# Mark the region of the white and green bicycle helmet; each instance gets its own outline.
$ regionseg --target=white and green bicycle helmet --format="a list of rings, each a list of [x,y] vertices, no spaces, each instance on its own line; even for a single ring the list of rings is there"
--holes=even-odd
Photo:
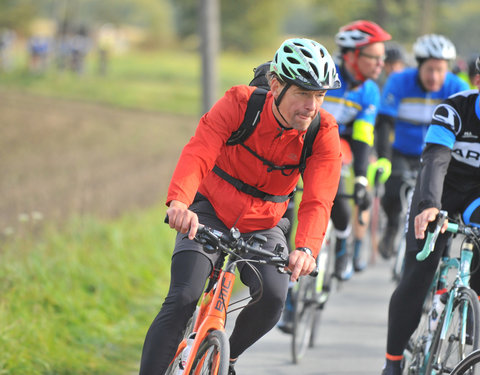
[[[270,70],[276,74],[289,85],[293,84],[308,90],[320,90],[337,89],[342,87],[336,71],[335,63],[326,48],[317,42],[309,39],[297,38],[285,40],[275,54],[270,66]]]

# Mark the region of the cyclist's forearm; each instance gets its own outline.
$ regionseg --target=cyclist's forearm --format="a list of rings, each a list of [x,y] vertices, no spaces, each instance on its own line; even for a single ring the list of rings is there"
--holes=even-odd
[[[351,145],[352,152],[354,156],[353,165],[355,176],[366,176],[370,156],[371,148],[368,144],[363,142],[352,140]]]
[[[422,211],[427,208],[435,207],[439,209],[441,208],[441,201],[443,190],[443,186],[445,177],[451,157],[451,149],[442,145],[428,143],[422,155],[422,164],[419,177],[420,178],[419,191],[420,195],[419,204],[419,210]]]
[[[375,147],[379,158],[386,158],[391,160],[392,146],[391,148],[392,140],[393,136],[392,135],[394,127],[394,118],[390,116],[386,115],[379,114],[377,117],[375,127]]]

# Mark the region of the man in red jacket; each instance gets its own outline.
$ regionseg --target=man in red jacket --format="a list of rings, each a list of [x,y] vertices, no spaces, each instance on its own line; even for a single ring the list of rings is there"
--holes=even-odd
[[[334,63],[328,51],[317,42],[306,39],[289,39],[282,44],[276,53],[267,76],[270,85],[259,121],[252,135],[239,145],[226,145],[227,140],[242,122],[250,96],[256,87],[237,86],[230,89],[201,119],[194,135],[183,150],[169,186],[167,198],[169,225],[179,232],[172,258],[170,289],[161,309],[147,333],[142,355],[140,374],[164,374],[181,338],[182,331],[193,312],[218,254],[203,253],[201,245],[193,241],[199,223],[226,232],[234,225],[244,234],[254,231],[267,237],[266,250],[273,250],[277,242],[288,248],[281,221],[290,197],[300,177],[299,162],[306,131],[317,116],[320,116],[320,127],[313,144],[311,156],[307,158],[303,172],[304,192],[298,215],[298,225],[295,241],[296,248],[289,256],[290,279],[294,280],[311,272],[323,240],[340,176],[341,158],[338,128],[333,116],[321,109],[326,90],[340,87]],[[263,280],[263,294],[259,302],[247,305],[239,315],[230,339],[231,365],[229,374],[235,374],[233,365],[238,356],[275,326],[281,314],[287,290],[289,278],[271,266],[259,264],[258,268]],[[241,262],[239,268],[242,282],[249,286],[252,296],[259,290],[255,276],[249,267],[243,267]],[[238,189],[231,184],[232,178],[241,181],[248,189]]]

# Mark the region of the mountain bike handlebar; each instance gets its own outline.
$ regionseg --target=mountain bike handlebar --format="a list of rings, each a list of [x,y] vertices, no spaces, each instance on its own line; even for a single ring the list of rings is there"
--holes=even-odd
[[[283,268],[288,267],[289,263],[288,255],[283,254],[284,247],[280,244],[276,245],[273,251],[264,250],[262,246],[268,241],[265,236],[258,234],[254,234],[246,240],[242,237],[240,232],[236,227],[231,228],[228,235],[218,230],[213,229],[202,224],[199,224],[194,240],[202,245],[205,252],[211,254],[218,252],[223,252],[239,258],[246,254],[258,255],[261,258],[254,261],[258,263],[274,265],[282,273],[286,272]],[[318,275],[318,267],[308,275],[315,277]],[[165,223],[168,223],[168,216],[165,216]]]
[[[203,245],[204,251],[208,253],[214,253],[220,251],[230,254],[234,254],[240,256],[248,253],[261,256],[267,263],[282,267],[288,266],[288,257],[283,254],[283,246],[278,243],[273,252],[263,249],[261,246],[267,242],[267,238],[263,235],[255,234],[247,240],[243,239],[239,230],[235,227],[231,228],[228,234],[219,231],[200,224],[195,237],[195,241]]]
[[[447,218],[448,212],[441,210],[437,216],[436,220],[432,222],[428,225],[427,231],[427,235],[425,243],[423,248],[416,256],[416,260],[422,261],[426,259],[433,250],[437,239],[441,229],[444,223]],[[459,233],[464,235],[468,238],[478,239],[480,235],[480,228],[470,226],[459,223],[453,222],[449,222],[446,231],[456,234]]]

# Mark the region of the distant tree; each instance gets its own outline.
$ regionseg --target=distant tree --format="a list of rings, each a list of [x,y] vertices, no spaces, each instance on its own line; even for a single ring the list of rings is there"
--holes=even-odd
[[[28,33],[29,27],[37,12],[37,3],[33,0],[0,0],[0,28],[6,28],[14,30],[21,33]]]

